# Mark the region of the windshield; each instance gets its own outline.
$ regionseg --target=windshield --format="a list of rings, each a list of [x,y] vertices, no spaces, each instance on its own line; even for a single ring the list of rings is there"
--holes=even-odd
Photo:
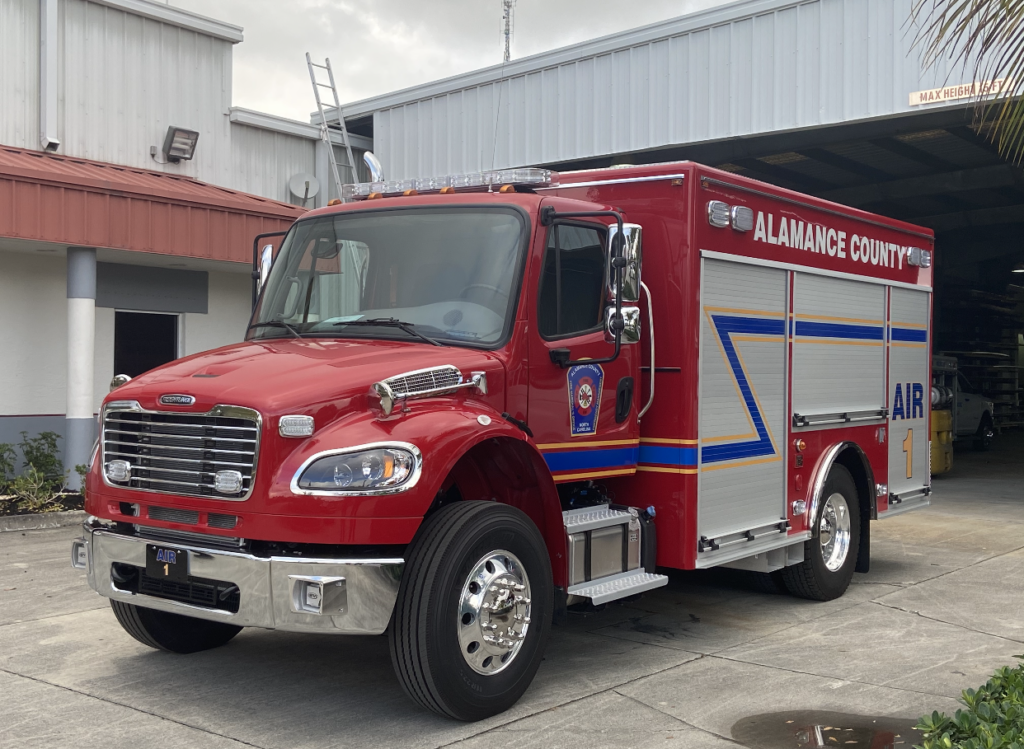
[[[419,334],[442,344],[493,346],[502,342],[513,312],[525,221],[517,211],[506,209],[414,209],[338,214],[297,222],[281,246],[253,319],[248,338],[306,337],[311,336],[388,338],[416,340]]]

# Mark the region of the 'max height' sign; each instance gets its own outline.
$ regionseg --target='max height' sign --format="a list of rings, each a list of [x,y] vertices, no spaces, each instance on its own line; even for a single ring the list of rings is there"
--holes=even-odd
[[[1009,88],[1011,82],[1009,78],[1001,78],[992,80],[962,84],[927,90],[914,92],[909,95],[909,106],[917,106],[946,101],[952,101],[970,98],[981,98],[998,94]]]

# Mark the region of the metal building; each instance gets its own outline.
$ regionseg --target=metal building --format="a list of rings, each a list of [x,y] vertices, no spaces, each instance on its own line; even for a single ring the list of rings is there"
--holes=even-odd
[[[18,443],[21,432],[55,431],[63,437],[66,468],[86,462],[93,440],[94,414],[115,372],[134,375],[168,360],[241,340],[249,316],[252,243],[256,233],[285,229],[306,207],[321,206],[337,193],[329,178],[328,154],[319,127],[231,106],[232,48],[243,39],[242,28],[148,0],[0,0],[0,318],[10,323],[0,327],[4,364],[0,369],[0,443]],[[305,200],[288,187],[294,177],[323,187]],[[353,177],[342,148],[336,148],[343,175]],[[356,153],[369,147],[368,139],[353,136]]]
[[[563,170],[688,159],[930,227],[937,233],[936,352],[952,352],[972,388],[995,401],[993,417],[996,428],[1024,425],[1020,366],[1024,363],[1024,256],[1024,196],[1022,172],[972,128],[975,92],[999,87],[1000,81],[971,81],[972,68],[940,66],[925,70],[911,15],[914,0],[747,0],[343,106],[345,122],[371,139],[389,180],[531,165]]]

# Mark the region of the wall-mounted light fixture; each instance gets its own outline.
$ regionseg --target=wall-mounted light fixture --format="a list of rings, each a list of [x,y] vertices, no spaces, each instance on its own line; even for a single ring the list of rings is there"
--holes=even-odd
[[[169,162],[177,162],[183,160],[191,160],[194,155],[199,136],[199,132],[175,126],[170,126],[167,131],[162,150],[164,155]]]

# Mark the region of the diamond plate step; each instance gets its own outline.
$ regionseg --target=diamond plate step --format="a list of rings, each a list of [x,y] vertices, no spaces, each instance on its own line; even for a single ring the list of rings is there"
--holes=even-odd
[[[632,513],[626,511],[610,509],[607,505],[598,505],[596,506],[563,512],[563,520],[567,533],[572,534],[593,530],[614,525],[625,524],[633,517]]]
[[[569,587],[568,594],[591,599],[593,605],[598,605],[667,585],[668,580],[667,576],[648,573],[642,570],[634,570]]]

